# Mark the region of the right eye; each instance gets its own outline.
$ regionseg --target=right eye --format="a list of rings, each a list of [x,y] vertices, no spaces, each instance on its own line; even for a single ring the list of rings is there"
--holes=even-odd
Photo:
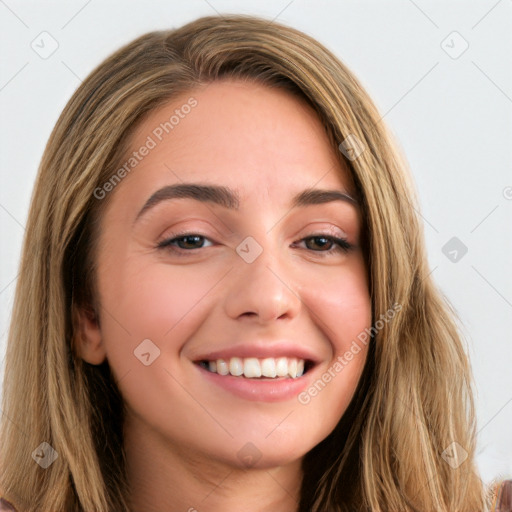
[[[182,251],[189,252],[195,249],[200,249],[205,247],[204,242],[207,241],[211,241],[206,237],[196,233],[180,233],[164,240],[157,244],[157,249],[167,249],[179,253]]]

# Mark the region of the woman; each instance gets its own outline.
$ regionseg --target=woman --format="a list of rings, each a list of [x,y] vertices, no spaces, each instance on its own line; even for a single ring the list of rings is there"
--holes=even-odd
[[[146,34],[112,55],[83,82],[62,113],[44,154],[32,202],[6,357],[0,456],[0,490],[19,511],[240,510],[313,511],[471,511],[495,508],[493,489],[504,507],[506,485],[487,490],[478,476],[474,458],[476,439],[470,368],[451,311],[431,280],[410,177],[373,103],[348,69],[318,42],[295,30],[251,16],[204,17],[179,29]]]

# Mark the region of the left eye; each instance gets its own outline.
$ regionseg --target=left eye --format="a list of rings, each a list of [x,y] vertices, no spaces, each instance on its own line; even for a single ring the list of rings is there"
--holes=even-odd
[[[309,241],[313,241],[313,244],[309,244],[311,248],[311,246],[315,246],[320,247],[319,251],[315,249],[311,249],[316,252],[321,252],[336,253],[342,251],[347,252],[352,246],[346,239],[330,236],[320,234],[318,235],[313,235],[309,237],[302,239],[301,242],[305,241],[307,247]]]
[[[331,235],[316,234],[299,240],[299,243],[305,242],[306,248],[314,252],[330,253],[347,252],[353,247],[346,239],[331,236]],[[161,241],[156,248],[166,248],[176,252],[184,251],[188,252],[191,250],[205,248],[204,242],[208,241],[211,247],[214,244],[205,236],[193,233],[188,233]]]

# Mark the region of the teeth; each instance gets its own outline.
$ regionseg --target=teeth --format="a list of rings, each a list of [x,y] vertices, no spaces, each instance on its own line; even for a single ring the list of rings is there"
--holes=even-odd
[[[254,358],[247,358],[243,360],[243,373],[245,377],[250,378],[261,377],[262,372],[261,371],[261,367],[258,359]]]
[[[231,375],[237,376],[241,376],[243,373],[243,360],[240,358],[234,357],[230,359],[229,366],[229,371]]]
[[[294,358],[289,361],[288,367],[288,371],[290,375],[292,378],[296,378],[297,376],[297,360]]]
[[[305,361],[303,360],[297,360],[297,377],[302,376],[304,372]]]
[[[224,360],[219,358],[216,362],[216,372],[221,375],[228,375],[229,373],[229,367],[228,363]],[[209,367],[210,371],[215,371]]]
[[[304,372],[305,361],[301,359],[283,357],[275,358],[266,358],[261,360],[252,357],[246,358],[233,357],[227,361],[223,359],[219,359],[215,361],[208,361],[208,367],[209,371],[223,375],[243,376],[246,378],[256,378],[265,377],[269,378],[284,377],[298,378],[302,376]]]
[[[276,360],[276,375],[279,377],[283,377],[287,375],[288,375],[288,359],[285,357],[281,357]]]
[[[272,378],[276,377],[276,368],[275,359],[271,358],[267,358],[261,361],[261,372],[264,377],[268,377]]]

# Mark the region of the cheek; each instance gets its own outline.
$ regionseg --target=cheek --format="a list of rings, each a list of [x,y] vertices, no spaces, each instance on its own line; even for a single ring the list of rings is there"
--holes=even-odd
[[[175,412],[186,410],[191,417],[201,418],[205,411],[187,394],[188,384],[183,387],[187,377],[186,368],[181,366],[183,361],[178,355],[181,348],[200,327],[204,321],[205,311],[211,307],[211,291],[219,281],[221,273],[206,272],[196,269],[156,264],[152,262],[148,265],[133,257],[126,266],[117,266],[108,276],[105,272],[101,299],[105,305],[103,311],[102,337],[110,366],[126,405],[132,413],[139,414],[156,429],[174,438],[190,441],[200,422],[183,423],[183,418]]]
[[[100,278],[102,285],[100,297],[103,306],[102,333],[109,361],[120,371],[125,371],[140,361],[134,357],[134,352],[144,340],[151,340],[160,351],[158,363],[166,363],[170,356],[184,344],[189,336],[202,320],[201,313],[208,300],[209,291],[213,289],[219,280],[220,274],[198,268],[174,267],[152,263],[143,265],[135,257],[123,265],[118,265],[109,272],[104,272]]]
[[[321,285],[315,286],[304,286],[302,294],[304,302],[317,320],[318,325],[323,328],[325,336],[329,340],[333,350],[338,355],[348,350],[352,342],[371,325],[372,320],[371,313],[371,303],[365,266],[362,258],[355,258],[350,264],[336,272],[331,271],[322,278],[315,280]]]
[[[324,418],[322,433],[327,435],[335,426],[349,405],[360,379],[366,360],[369,338],[367,333],[372,323],[372,311],[365,266],[362,258],[353,260],[350,265],[337,272],[331,272],[328,279],[322,279],[322,286],[308,289],[303,294],[304,301],[312,313],[312,317],[317,319],[317,325],[321,327],[324,335],[328,341],[332,352],[330,360],[323,364],[314,382],[302,393],[298,396],[298,401],[310,415]]]

